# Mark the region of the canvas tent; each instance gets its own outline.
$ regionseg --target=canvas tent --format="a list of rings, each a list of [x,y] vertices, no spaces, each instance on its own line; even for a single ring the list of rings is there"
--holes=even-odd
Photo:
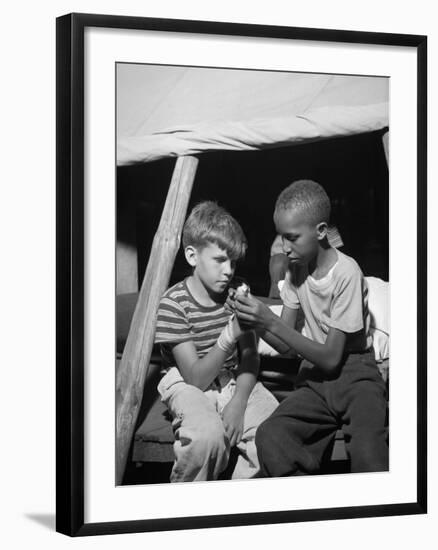
[[[281,146],[311,140],[362,133],[388,127],[388,79],[334,75],[280,73],[175,67],[149,66],[135,66],[123,64],[118,66],[117,147],[117,162],[119,166],[139,162],[148,162],[170,156],[196,155],[206,151],[219,150],[247,150]]]
[[[117,70],[117,166],[148,162],[170,157],[178,157],[160,225],[155,238],[148,269],[145,276],[117,378],[117,431],[118,481],[121,480],[143,388],[145,366],[148,362],[153,343],[154,325],[159,298],[166,288],[179,241],[198,161],[202,163],[202,154],[211,151],[245,151],[277,147],[380,130],[388,128],[388,79],[352,76],[189,68],[119,64]]]

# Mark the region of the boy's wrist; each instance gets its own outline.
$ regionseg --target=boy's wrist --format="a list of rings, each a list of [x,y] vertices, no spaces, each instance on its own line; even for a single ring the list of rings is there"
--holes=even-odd
[[[266,319],[265,328],[265,332],[268,332],[275,333],[277,323],[279,319],[278,315],[272,314]]]
[[[236,342],[231,339],[230,338],[228,334],[224,332],[222,332],[218,338],[217,343],[217,345],[224,353],[229,354],[233,353],[234,350],[236,346]]]
[[[217,344],[221,350],[227,353],[232,353],[236,345],[238,339],[241,334],[241,330],[236,317],[234,315],[229,318],[229,320],[227,324],[222,331],[217,341]]]

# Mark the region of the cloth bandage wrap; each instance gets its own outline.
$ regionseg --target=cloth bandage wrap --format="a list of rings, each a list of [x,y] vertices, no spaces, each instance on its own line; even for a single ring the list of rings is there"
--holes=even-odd
[[[236,344],[238,339],[242,332],[239,323],[235,314],[233,314],[226,326],[224,328],[217,341],[218,347],[223,351],[227,353],[232,353]],[[243,282],[236,289],[235,295],[242,295],[249,296],[250,288],[247,284]]]
[[[229,320],[227,324],[222,331],[217,341],[218,347],[223,351],[230,354],[232,353],[239,337],[241,333],[241,330],[235,314]]]

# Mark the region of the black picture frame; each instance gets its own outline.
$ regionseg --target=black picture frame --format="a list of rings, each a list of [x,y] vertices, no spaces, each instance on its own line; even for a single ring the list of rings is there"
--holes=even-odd
[[[56,70],[57,101],[56,105],[57,127],[56,175],[57,179],[57,341],[56,403],[57,465],[56,530],[70,536],[77,536],[265,524],[427,513],[427,372],[427,256],[427,210],[426,168],[427,162],[427,38],[423,36],[259,25],[86,14],[68,14],[57,19]],[[208,34],[391,46],[403,46],[416,49],[417,55],[417,255],[417,327],[417,400],[418,422],[417,449],[417,499],[409,503],[236,514],[96,523],[84,523],[84,383],[84,62],[84,31],[86,27],[147,30],[183,33]]]

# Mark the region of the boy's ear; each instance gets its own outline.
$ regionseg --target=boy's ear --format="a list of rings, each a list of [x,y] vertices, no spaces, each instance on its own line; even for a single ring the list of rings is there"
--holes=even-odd
[[[197,262],[197,253],[196,248],[190,245],[186,247],[184,252],[186,260],[191,267],[195,267]]]
[[[316,227],[317,232],[317,236],[318,240],[322,240],[327,237],[328,231],[328,224],[325,222],[320,222]]]

